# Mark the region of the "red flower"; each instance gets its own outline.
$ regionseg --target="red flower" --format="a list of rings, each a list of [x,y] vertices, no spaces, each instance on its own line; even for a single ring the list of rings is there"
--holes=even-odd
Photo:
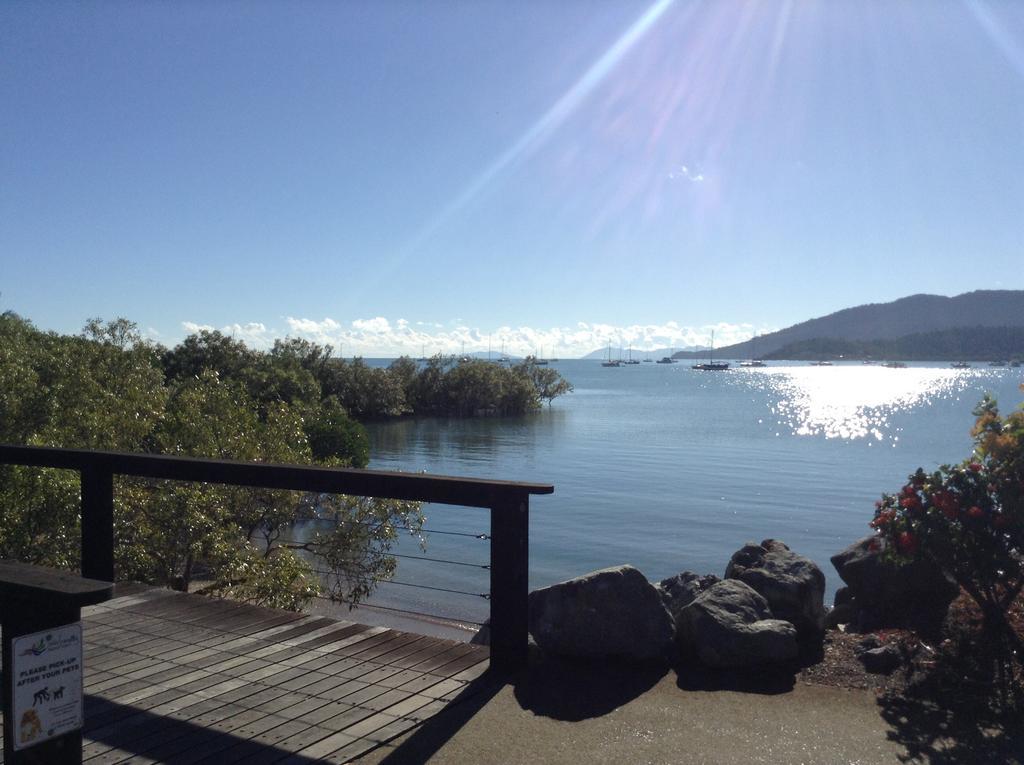
[[[921,507],[921,500],[916,496],[909,496],[900,500],[900,506],[905,509],[912,512],[919,510]]]
[[[897,539],[897,548],[899,552],[905,555],[912,555],[916,552],[918,543],[916,536],[910,532],[902,532]]]
[[[968,517],[975,519],[979,519],[984,517],[985,513],[980,507],[976,506],[972,506],[967,512]]]
[[[969,469],[974,472],[979,472],[983,469],[983,465],[977,462],[973,462],[968,465]]]
[[[948,520],[955,520],[958,514],[959,504],[957,497],[952,493],[946,490],[942,490],[935,493],[931,498],[932,504],[942,512]]]

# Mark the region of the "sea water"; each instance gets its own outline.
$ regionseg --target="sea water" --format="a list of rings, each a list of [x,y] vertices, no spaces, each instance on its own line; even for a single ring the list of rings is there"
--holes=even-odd
[[[722,575],[732,553],[748,541],[776,538],[821,565],[827,580],[826,603],[841,584],[828,558],[868,532],[875,498],[898,489],[917,466],[929,469],[970,456],[972,410],[987,391],[997,397],[1004,412],[1021,404],[1022,369],[978,366],[958,371],[945,364],[913,364],[901,369],[847,362],[828,367],[777,362],[763,368],[735,368],[720,372],[691,370],[688,363],[603,367],[597,361],[575,360],[552,364],[576,389],[538,413],[518,418],[408,419],[369,425],[372,468],[554,484],[555,494],[530,498],[530,586],[541,586],[604,567],[630,562],[654,581],[685,570]],[[406,539],[396,548],[402,555],[430,557],[472,564],[465,566],[400,558],[394,583],[382,584],[370,603],[479,622],[486,618],[488,541],[454,534],[427,533],[425,551]],[[428,504],[426,529],[471,534],[489,532],[489,511]]]

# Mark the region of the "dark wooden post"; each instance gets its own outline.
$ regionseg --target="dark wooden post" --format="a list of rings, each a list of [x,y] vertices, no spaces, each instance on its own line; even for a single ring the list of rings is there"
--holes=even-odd
[[[528,495],[524,494],[491,506],[491,666],[498,671],[513,671],[526,663],[528,649],[528,578],[529,566],[528,551],[529,515]]]
[[[110,599],[113,589],[113,583],[82,578],[70,573],[13,561],[0,560],[0,624],[2,631],[3,690],[2,694],[4,762],[8,765],[79,765],[82,761],[82,709],[83,701],[80,608]],[[36,700],[16,718],[16,690],[24,685],[27,689],[22,695],[37,689],[42,706],[36,711]],[[58,638],[49,644],[51,633],[66,634],[64,646]],[[15,650],[20,638],[23,644],[30,641],[31,650]],[[60,659],[48,665],[49,657]]]
[[[106,581],[114,581],[113,498],[113,472],[109,464],[96,460],[81,470],[81,548],[81,570],[84,577]]]

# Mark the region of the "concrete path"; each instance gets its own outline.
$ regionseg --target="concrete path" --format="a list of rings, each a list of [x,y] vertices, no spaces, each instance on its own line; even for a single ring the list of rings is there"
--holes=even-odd
[[[513,684],[493,684],[478,689],[476,696],[446,710],[414,731],[358,759],[359,765],[406,765],[423,762],[444,764],[490,763],[536,765],[540,763],[635,764],[713,763],[725,765],[808,763],[872,765],[876,763],[1023,763],[1021,742],[981,731],[960,741],[942,737],[935,718],[916,710],[880,705],[873,691],[838,689],[767,678],[761,687],[728,690],[710,687],[706,677],[682,679],[675,671],[662,669],[636,674],[610,668],[604,678],[595,679],[583,669],[540,663]]]

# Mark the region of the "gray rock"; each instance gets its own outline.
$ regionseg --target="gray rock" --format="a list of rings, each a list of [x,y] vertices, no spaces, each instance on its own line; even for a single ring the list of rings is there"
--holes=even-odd
[[[651,659],[665,655],[671,647],[673,635],[673,622],[656,589],[640,571],[628,564],[593,572],[571,580],[533,591],[529,596],[529,627],[535,641],[542,650],[558,655],[578,657],[619,657],[637,660]]]
[[[886,645],[867,650],[860,654],[859,658],[864,665],[866,671],[873,674],[890,674],[903,663],[902,654],[896,645]]]
[[[885,556],[886,542],[880,537],[866,536],[830,558],[842,580],[848,585],[848,592],[843,595],[856,605],[858,616],[855,624],[859,630],[868,630],[891,626],[909,627],[927,633],[938,632],[950,603],[959,593],[959,586],[933,565],[925,561],[898,564]]]
[[[825,585],[824,574],[814,562],[793,552],[781,541],[767,539],[760,544],[748,543],[733,555],[725,571],[726,579],[737,579],[749,585],[767,600],[774,617],[791,622],[802,637],[821,635],[825,625],[824,593]]]
[[[701,575],[688,571],[684,571],[672,577],[667,578],[655,585],[666,607],[675,621],[680,611],[689,604],[701,593],[721,580],[713,574]]]
[[[856,608],[850,602],[836,605],[826,613],[825,624],[826,629],[836,629],[841,625],[849,624],[855,620],[857,616]]]
[[[834,606],[836,607],[848,605],[852,605],[854,602],[854,598],[852,590],[847,586],[837,588],[834,598]]]
[[[878,648],[882,646],[881,640],[877,635],[869,634],[863,638],[858,642],[857,651],[860,653]]]
[[[753,589],[741,581],[734,579],[716,583],[700,594],[680,611],[677,627],[677,640],[684,651],[692,650],[705,665],[718,668],[747,666],[788,661],[796,657],[798,652],[796,629],[791,623],[773,618],[767,601]]]

